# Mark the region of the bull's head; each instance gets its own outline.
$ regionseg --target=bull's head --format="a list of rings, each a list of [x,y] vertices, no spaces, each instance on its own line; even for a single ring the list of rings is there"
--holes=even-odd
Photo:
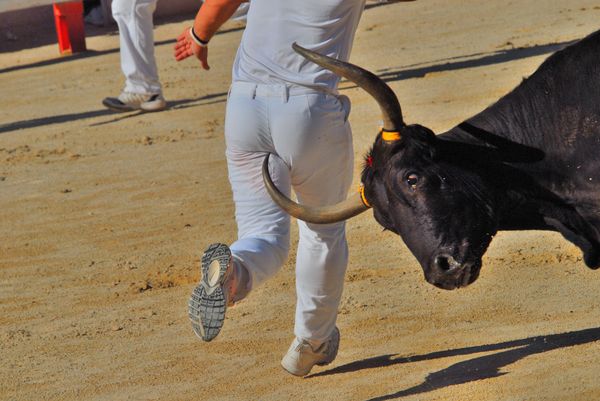
[[[374,144],[366,159],[360,191],[339,204],[325,207],[310,207],[295,203],[280,192],[268,176],[268,155],[263,166],[263,176],[267,189],[276,203],[294,217],[312,223],[332,223],[350,218],[372,207],[377,221],[385,228],[400,235],[422,266],[427,281],[441,288],[453,289],[473,283],[479,275],[482,257],[497,229],[497,218],[495,214],[495,193],[485,184],[486,178],[463,166],[464,161],[447,151],[445,141],[438,139],[431,130],[419,125],[406,125],[403,120],[400,104],[390,87],[375,75],[357,66],[317,54],[294,44],[294,49],[306,58],[357,84],[375,98],[381,109],[383,117],[383,127],[378,133]]]

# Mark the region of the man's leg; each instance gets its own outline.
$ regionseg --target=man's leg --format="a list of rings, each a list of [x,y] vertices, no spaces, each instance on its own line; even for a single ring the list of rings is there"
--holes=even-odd
[[[301,375],[308,373],[314,364],[328,363],[335,358],[339,333],[335,326],[338,308],[341,297],[348,256],[344,222],[324,225],[308,224],[299,220],[299,239],[296,269],[297,302],[295,324],[295,334],[297,338],[282,363],[290,373]],[[310,117],[303,125],[301,119],[294,124],[286,114],[287,125],[282,123],[281,128],[287,131],[276,137],[285,142],[279,146],[283,159],[289,158],[288,164],[292,166],[292,183],[300,203],[314,206],[332,204],[345,199],[352,180],[353,158],[351,131],[346,119],[349,112],[349,104],[345,96],[338,99],[329,95],[311,95],[307,98]],[[300,96],[291,96],[289,102],[292,106],[296,102],[301,109]],[[294,352],[294,348],[305,347],[306,352]],[[290,128],[296,126],[296,132]]]
[[[226,152],[229,178],[233,194],[236,221],[238,226],[238,239],[229,248],[222,244],[216,246],[211,245],[203,258],[203,270],[210,274],[210,265],[216,260],[214,271],[220,266],[230,265],[228,273],[222,268],[212,283],[204,279],[195,290],[190,301],[190,316],[195,332],[208,342],[217,335],[221,327],[227,304],[241,300],[254,288],[276,273],[287,259],[289,247],[289,232],[290,218],[272,200],[264,188],[261,171],[264,158],[272,148],[266,117],[268,101],[256,97],[251,86],[238,85],[234,83],[229,95],[226,114],[225,131],[227,146]],[[269,168],[275,183],[283,191],[289,195],[290,191],[290,180],[289,169],[279,157],[271,156]],[[205,323],[207,329],[200,329],[199,322]],[[223,294],[214,286],[218,286],[224,289]],[[227,281],[228,274],[234,284]],[[209,254],[214,254],[214,260]]]
[[[125,77],[125,87],[119,98],[106,98],[104,104],[108,107],[120,110],[142,109],[148,111],[155,111],[163,109],[166,105],[162,93],[162,88],[159,81],[154,53],[153,22],[153,13],[156,7],[157,0],[113,0],[112,5],[113,16],[119,27],[121,68]]]
[[[261,171],[266,152],[243,152],[228,150],[227,154],[229,177],[231,184],[235,206],[235,214],[238,227],[238,239],[230,246],[234,261],[244,267],[249,273],[250,280],[246,292],[262,283],[279,271],[287,258],[289,249],[289,236],[290,218],[272,200],[264,188]],[[289,170],[277,156],[270,156],[270,170],[274,175],[273,179],[277,186],[289,194],[290,190]]]
[[[289,247],[289,235],[290,217],[276,205],[266,191],[262,178],[262,164],[267,153],[274,151],[268,119],[272,98],[257,96],[256,91],[257,85],[242,83],[233,83],[228,98],[225,123],[226,151],[229,181],[231,185],[235,207],[235,214],[238,231],[238,240],[231,245],[233,259],[247,269],[251,277],[250,287],[256,287],[273,275],[279,270],[287,258]],[[269,168],[276,184],[284,193],[289,194],[291,190],[289,169],[279,157],[274,155],[270,157]]]

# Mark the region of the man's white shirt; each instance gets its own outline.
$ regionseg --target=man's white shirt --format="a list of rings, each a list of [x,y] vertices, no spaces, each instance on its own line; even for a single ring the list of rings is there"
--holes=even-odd
[[[291,46],[295,42],[304,47],[325,55],[346,61],[348,61],[356,29],[366,0],[252,0],[247,17],[247,26],[244,33],[234,62],[232,80],[262,84],[286,84],[303,86],[328,91],[335,90],[340,79],[335,74],[305,59],[294,51]]]

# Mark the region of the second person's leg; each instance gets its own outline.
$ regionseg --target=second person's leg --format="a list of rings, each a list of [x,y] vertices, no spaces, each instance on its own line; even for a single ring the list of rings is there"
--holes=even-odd
[[[104,105],[110,108],[123,111],[139,109],[147,111],[157,111],[166,108],[166,103],[162,95],[162,88],[159,81],[154,52],[153,19],[153,13],[156,7],[157,0],[113,0],[112,5],[112,14],[119,27],[121,68],[125,78],[125,86],[118,98],[107,98],[103,101]]]

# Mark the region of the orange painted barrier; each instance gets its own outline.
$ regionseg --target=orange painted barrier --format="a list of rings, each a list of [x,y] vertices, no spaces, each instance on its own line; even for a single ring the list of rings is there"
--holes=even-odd
[[[53,6],[59,49],[61,54],[68,54],[85,51],[86,49],[84,24],[83,15],[83,5],[82,1],[71,1],[65,2],[54,3]]]

